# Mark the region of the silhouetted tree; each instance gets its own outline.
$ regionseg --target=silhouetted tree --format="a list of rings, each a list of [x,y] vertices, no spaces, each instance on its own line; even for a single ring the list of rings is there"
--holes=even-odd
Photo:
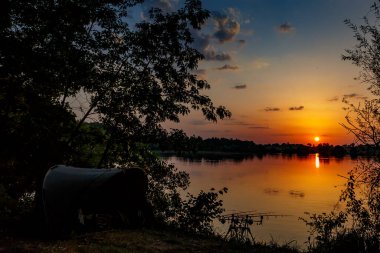
[[[380,105],[378,99],[371,100],[364,100],[362,104],[356,105],[347,102],[349,105],[350,110],[346,116],[346,123],[340,124],[347,130],[354,135],[357,143],[366,144],[371,144],[375,145],[376,149],[380,149]]]
[[[357,45],[352,49],[347,50],[342,60],[348,60],[361,68],[359,78],[368,88],[376,98],[371,100],[364,99],[363,104],[356,105],[348,103],[351,109],[346,118],[346,123],[342,125],[355,136],[356,140],[368,148],[375,147],[377,156],[370,160],[363,160],[352,170],[348,173],[346,186],[341,195],[341,199],[345,204],[345,213],[314,215],[310,217],[311,222],[307,223],[317,235],[317,245],[311,252],[345,252],[349,250],[357,252],[380,252],[380,162],[378,157],[380,145],[380,113],[379,109],[380,83],[380,31],[377,23],[380,19],[380,1],[376,1],[371,7],[370,16],[364,17],[364,25],[357,26],[347,19],[345,23],[353,30]],[[355,242],[348,248],[350,242]],[[350,219],[349,225],[345,222]],[[323,234],[327,231],[327,237]]]
[[[348,123],[344,127],[354,134],[357,140],[364,144],[369,144],[375,146],[377,158],[372,161],[362,162],[352,171],[349,174],[347,186],[341,198],[346,201],[347,207],[347,212],[352,216],[354,221],[353,228],[362,238],[367,251],[374,250],[380,251],[379,239],[380,235],[380,169],[378,153],[380,146],[380,106],[379,102],[380,90],[380,31],[377,23],[380,19],[380,12],[379,1],[376,1],[371,7],[370,16],[364,17],[364,24],[358,26],[354,24],[349,20],[344,21],[353,30],[355,38],[358,42],[354,49],[350,50],[346,50],[343,60],[348,60],[361,68],[359,79],[363,82],[377,99],[365,100],[363,105],[355,106],[351,104],[351,111],[355,115],[353,120],[349,114],[346,118]]]
[[[207,120],[215,121],[231,115],[223,106],[215,107],[209,97],[201,94],[202,90],[211,88],[207,81],[201,80],[194,73],[203,55],[192,47],[192,30],[198,30],[208,17],[210,13],[203,9],[199,0],[186,0],[183,8],[168,13],[155,7],[149,11],[149,17],[140,21],[132,20],[129,14],[132,8],[144,1],[136,0],[49,1],[45,0],[13,1],[6,0],[1,2],[0,41],[0,133],[1,138],[0,153],[0,181],[11,196],[17,198],[26,192],[37,192],[47,168],[57,163],[86,166],[127,166],[132,163],[150,167],[155,166],[157,171],[149,170],[152,187],[156,187],[163,194],[177,195],[176,188],[185,188],[189,182],[187,176],[164,163],[151,158],[145,159],[148,152],[142,143],[154,141],[168,134],[161,124],[166,121],[179,121],[179,116],[188,114],[192,110],[201,110]],[[88,125],[90,121],[101,122],[100,127]]]

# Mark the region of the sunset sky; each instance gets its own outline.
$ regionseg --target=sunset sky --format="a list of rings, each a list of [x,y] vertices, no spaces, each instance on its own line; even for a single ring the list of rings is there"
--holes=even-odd
[[[351,102],[358,103],[360,99],[369,95],[364,85],[353,79],[359,74],[359,68],[341,60],[344,49],[352,48],[355,44],[353,33],[343,22],[347,17],[357,24],[361,24],[363,16],[368,13],[373,0],[210,0],[203,0],[204,7],[211,11],[212,15],[202,31],[195,33],[195,47],[207,57],[200,64],[198,74],[209,82],[212,88],[206,92],[213,100],[216,105],[224,105],[232,112],[233,118],[216,123],[206,122],[200,113],[194,113],[182,119],[180,124],[170,124],[170,127],[182,128],[190,135],[199,135],[205,138],[210,137],[236,138],[253,141],[257,143],[315,143],[314,136],[320,136],[320,142],[327,142],[331,144],[351,144],[354,138],[338,123],[344,123],[346,113],[342,99],[350,98]],[[162,0],[149,2],[172,8],[181,3],[177,1]]]

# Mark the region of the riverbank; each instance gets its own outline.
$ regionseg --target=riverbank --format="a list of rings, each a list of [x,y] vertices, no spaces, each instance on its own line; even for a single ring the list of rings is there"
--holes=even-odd
[[[251,246],[244,246],[228,243],[219,238],[209,238],[183,234],[178,231],[164,230],[141,229],[139,230],[116,230],[90,233],[74,236],[70,239],[66,240],[51,241],[35,239],[20,239],[13,237],[5,236],[1,236],[0,243],[0,253],[44,253],[62,253],[135,253],[211,253],[224,252],[226,253],[245,252],[249,253],[253,252],[258,253],[294,253],[301,252],[286,246],[280,246],[274,243],[262,244],[258,244]]]

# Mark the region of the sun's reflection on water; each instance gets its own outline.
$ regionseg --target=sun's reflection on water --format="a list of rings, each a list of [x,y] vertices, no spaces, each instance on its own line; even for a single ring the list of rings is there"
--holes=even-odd
[[[315,155],[315,165],[316,169],[319,169],[320,165],[319,155],[317,152]]]

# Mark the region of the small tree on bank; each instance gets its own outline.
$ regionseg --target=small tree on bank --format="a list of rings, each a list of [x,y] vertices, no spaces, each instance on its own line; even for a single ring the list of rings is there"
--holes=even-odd
[[[311,216],[309,221],[304,220],[311,229],[311,233],[316,234],[316,243],[309,249],[313,252],[380,252],[380,162],[379,158],[380,148],[380,29],[377,23],[380,19],[380,0],[371,6],[370,16],[364,17],[364,25],[357,26],[349,20],[344,21],[353,31],[358,44],[352,49],[346,50],[343,60],[350,61],[361,69],[358,79],[369,89],[375,98],[370,100],[366,99],[358,106],[345,101],[349,106],[349,112],[346,117],[346,123],[341,125],[354,135],[357,143],[372,145],[376,148],[376,156],[373,160],[359,161],[353,170],[348,173],[346,186],[341,195],[341,200],[345,205],[344,212]]]

